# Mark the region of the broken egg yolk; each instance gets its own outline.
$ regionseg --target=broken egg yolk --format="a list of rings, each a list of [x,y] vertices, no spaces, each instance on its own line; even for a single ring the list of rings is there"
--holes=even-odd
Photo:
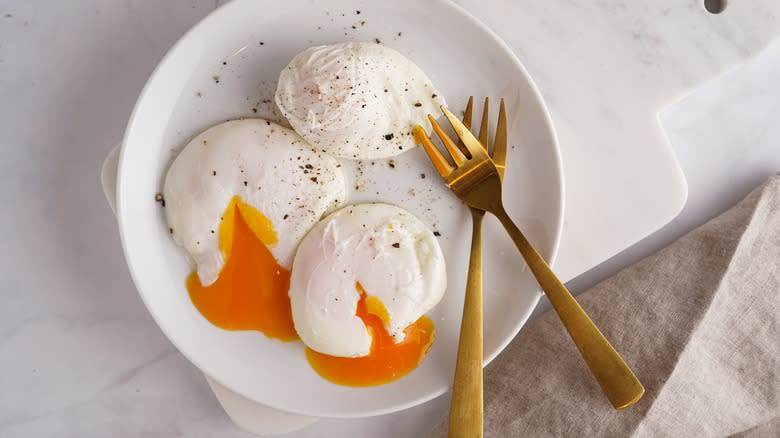
[[[259,330],[269,337],[285,341],[297,340],[298,336],[294,328],[289,295],[290,271],[279,265],[268,247],[278,240],[271,221],[259,211],[235,196],[230,202],[223,215],[219,230],[220,249],[226,261],[216,281],[210,285],[203,287],[196,272],[191,273],[185,282],[193,303],[203,316],[216,326],[228,330]]]
[[[415,369],[423,359],[434,339],[434,323],[424,315],[404,330],[405,336],[401,342],[397,343],[384,327],[389,315],[380,300],[367,294],[358,282],[356,288],[361,296],[357,304],[356,314],[364,323],[372,340],[368,356],[351,358],[331,356],[306,348],[306,357],[313,368],[320,376],[334,383],[347,386],[373,386],[388,383],[398,379]]]
[[[272,338],[288,342],[299,339],[294,327],[289,296],[290,271],[279,265],[268,247],[278,240],[270,220],[257,210],[236,196],[230,202],[224,213],[219,230],[220,249],[226,261],[216,281],[212,285],[202,286],[196,271],[187,276],[186,283],[192,302],[202,315],[215,326],[228,330],[257,330]],[[360,296],[355,313],[363,322],[372,340],[368,356],[352,358],[331,356],[306,348],[306,356],[313,369],[326,380],[342,385],[356,387],[381,385],[398,379],[415,369],[424,358],[434,339],[434,323],[424,315],[404,330],[405,338],[398,344],[385,328],[390,316],[380,299],[367,294],[359,282],[355,285]]]

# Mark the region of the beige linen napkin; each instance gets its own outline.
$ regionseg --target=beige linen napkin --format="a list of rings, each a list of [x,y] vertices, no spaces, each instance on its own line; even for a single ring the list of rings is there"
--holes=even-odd
[[[628,410],[616,411],[609,405],[553,311],[529,323],[509,346],[485,371],[485,437],[718,437],[734,435],[742,437],[780,437],[780,221],[780,175],[776,175],[727,212],[695,230],[662,251],[621,272],[577,297],[581,304],[631,366],[647,390],[642,400]],[[434,429],[432,437],[446,437],[446,422]]]

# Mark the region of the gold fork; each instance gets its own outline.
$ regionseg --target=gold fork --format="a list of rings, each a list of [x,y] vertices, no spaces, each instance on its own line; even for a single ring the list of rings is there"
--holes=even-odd
[[[458,350],[449,417],[449,426],[450,436],[482,437],[483,423],[483,385],[482,364],[483,350],[482,274],[481,231],[485,211],[470,207],[473,225],[470,254]],[[503,98],[500,107],[496,140],[493,147],[492,158],[498,170],[499,178],[502,178],[506,156],[506,135],[499,134],[506,131],[506,119]],[[479,137],[481,145],[488,145],[489,100],[485,98],[480,128]],[[463,125],[470,129],[473,109],[473,95],[468,101],[463,120]],[[459,141],[457,147],[464,154],[468,154],[468,150],[463,142]]]
[[[463,154],[433,118],[429,118],[436,133],[453,159],[455,166],[450,164],[419,125],[414,128],[415,140],[421,144],[437,170],[454,193],[469,207],[489,212],[495,215],[505,228],[531,270],[605,394],[615,408],[622,409],[631,406],[640,399],[644,392],[643,387],[632,371],[579,305],[574,298],[508,215],[504,208],[501,197],[501,180],[497,166],[489,156],[485,148],[472,134],[446,107],[442,106],[442,110],[468,154]],[[497,134],[505,143],[507,134],[505,129]]]

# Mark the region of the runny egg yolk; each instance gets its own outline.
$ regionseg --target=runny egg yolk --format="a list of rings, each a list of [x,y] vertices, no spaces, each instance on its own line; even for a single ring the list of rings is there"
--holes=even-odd
[[[191,273],[185,282],[193,303],[203,316],[216,326],[228,330],[259,330],[269,337],[285,341],[297,340],[298,336],[294,328],[288,291],[291,272],[279,265],[267,246],[276,243],[278,239],[270,220],[259,211],[235,196],[230,202],[223,215],[219,230],[220,249],[226,261],[216,281],[210,285],[203,287],[196,272]]]
[[[379,299],[369,296],[359,283],[355,284],[360,296],[357,306],[356,315],[362,319],[372,339],[371,347],[368,356],[353,358],[338,357],[322,354],[307,347],[306,352],[307,358],[314,370],[324,378],[334,383],[349,386],[373,386],[391,382],[407,374],[416,368],[425,356],[434,339],[434,324],[428,317],[423,316],[404,330],[405,338],[398,344],[386,330],[383,321],[388,319],[389,315]]]
[[[235,195],[224,212],[219,231],[220,249],[226,261],[216,281],[212,285],[202,286],[196,271],[187,276],[186,283],[192,302],[202,315],[214,325],[227,330],[257,330],[272,338],[288,342],[299,339],[293,324],[290,300],[288,295],[290,271],[279,265],[267,246],[278,242],[270,219]],[[364,323],[372,339],[369,355],[362,357],[352,358],[329,356],[306,347],[306,357],[315,371],[324,378],[334,383],[349,386],[373,386],[391,382],[409,373],[419,365],[434,340],[434,324],[428,317],[423,316],[404,330],[405,339],[397,344],[384,327],[390,317],[381,300],[367,294],[359,282],[355,285],[360,296],[355,313]]]

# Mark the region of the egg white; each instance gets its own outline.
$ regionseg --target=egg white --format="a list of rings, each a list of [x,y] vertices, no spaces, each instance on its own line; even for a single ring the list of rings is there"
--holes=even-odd
[[[407,211],[392,205],[376,203],[370,204],[349,205],[331,214],[314,226],[300,244],[294,260],[289,293],[295,327],[304,344],[317,351],[334,356],[353,357],[368,355],[371,344],[371,338],[363,322],[355,313],[360,296],[356,288],[356,281],[360,283],[368,295],[378,298],[384,305],[391,320],[384,326],[397,342],[404,338],[403,330],[433,308],[441,299],[446,288],[446,273],[444,257],[435,236],[421,221]]]
[[[221,123],[196,136],[181,152],[172,164],[165,179],[163,192],[166,203],[165,213],[174,238],[192,256],[202,285],[209,285],[216,280],[225,262],[218,240],[221,217],[235,194],[265,215],[272,223],[279,241],[268,248],[282,266],[290,267],[296,247],[307,231],[328,211],[341,205],[346,197],[345,179],[335,159],[314,149],[292,130],[262,119],[244,119]]]
[[[426,118],[429,113],[437,117],[441,114],[440,107],[445,101],[426,74],[410,60],[395,50],[379,44],[358,42],[350,42],[312,47],[298,54],[280,74],[275,99],[282,113],[296,131],[310,143],[335,156],[356,159],[376,159],[394,156],[416,146],[411,131],[414,125],[419,124],[431,130]]]

